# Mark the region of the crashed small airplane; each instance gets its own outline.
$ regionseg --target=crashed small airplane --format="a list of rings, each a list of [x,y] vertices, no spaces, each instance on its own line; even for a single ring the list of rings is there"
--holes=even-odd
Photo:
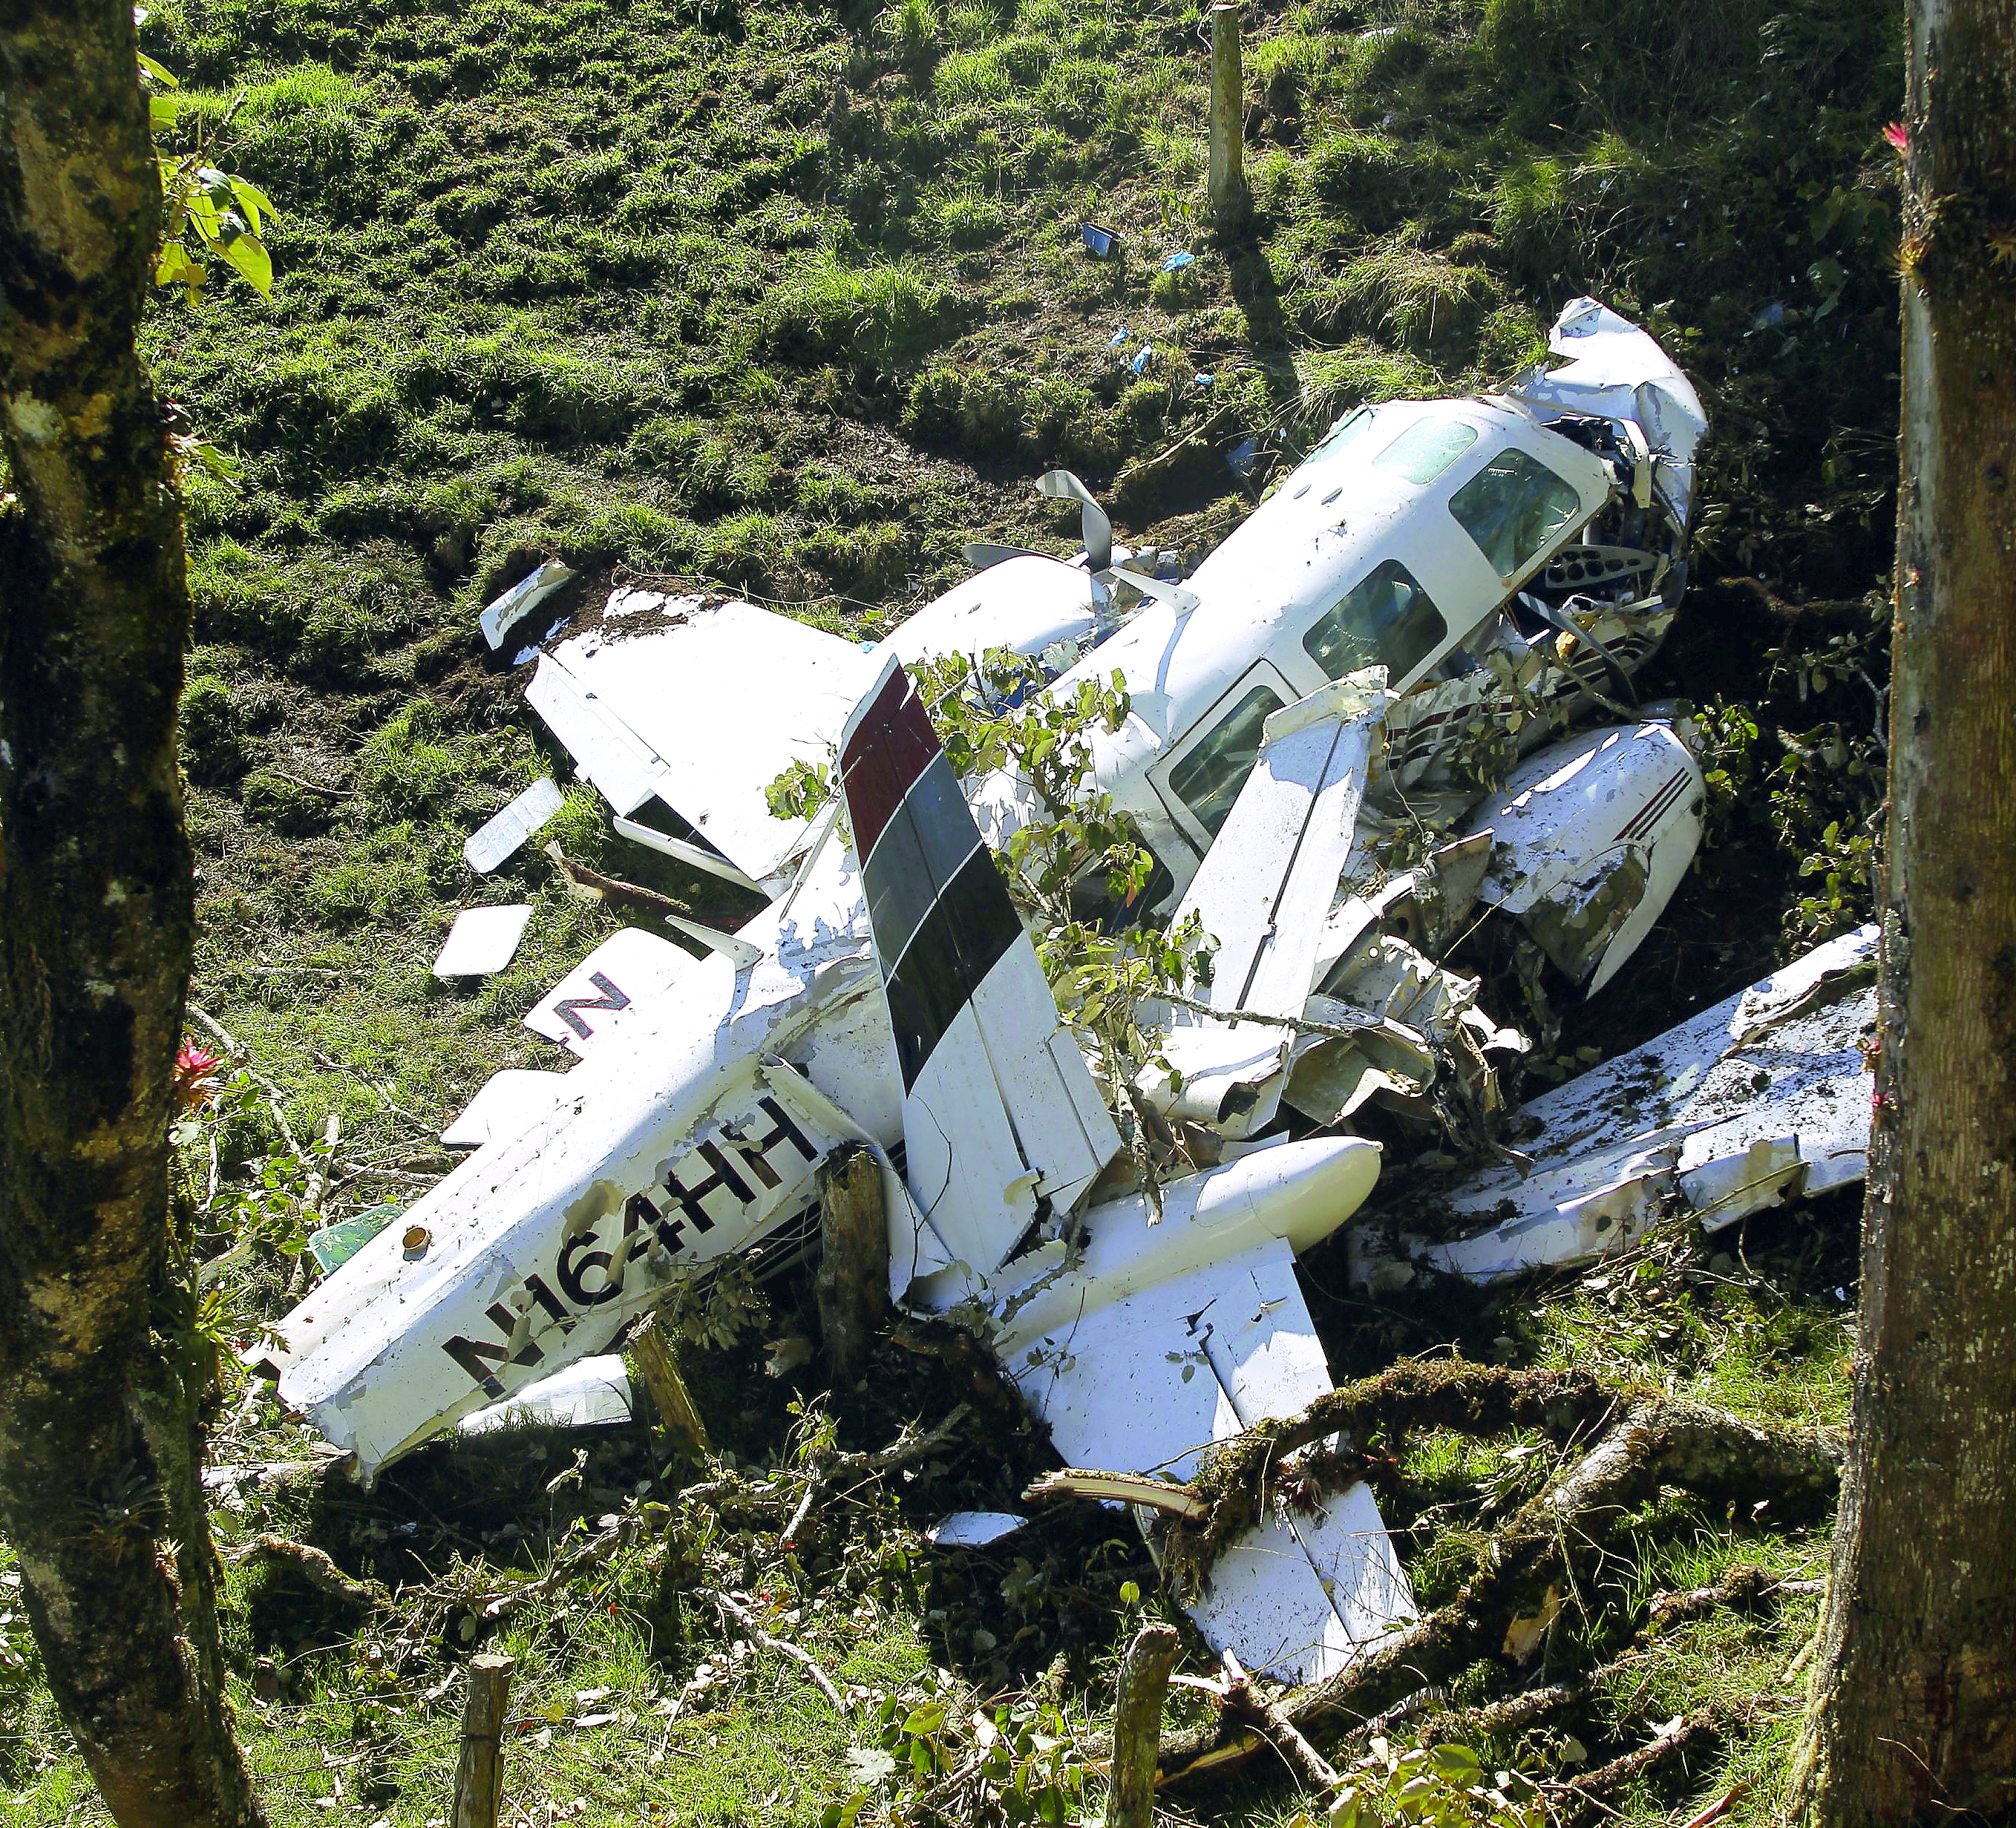
[[[1493,1161],[1420,1232],[1410,1214],[1361,1222],[1353,1270],[1373,1286],[1428,1266],[1490,1275],[1617,1247],[1681,1195],[1727,1217],[1849,1172],[1856,1139],[1845,1076],[1859,1000],[1791,991],[1703,1016],[1663,1053],[1662,1097],[1625,1124],[1518,1157],[1569,1108],[1537,1099],[1507,1124],[1492,1062],[1526,1043],[1477,1006],[1480,984],[1438,962],[1478,922],[1502,927],[1525,982],[1586,995],[1613,977],[1658,918],[1698,844],[1703,784],[1683,719],[1633,708],[1631,680],[1677,611],[1701,410],[1690,387],[1648,336],[1586,299],[1564,311],[1551,342],[1563,365],[1477,399],[1388,403],[1349,414],[1187,579],[1138,567],[1075,477],[1044,477],[1044,493],[1081,503],[1085,549],[1076,561],[977,548],[980,571],[867,650],[747,604],[619,593],[593,628],[540,647],[529,698],[635,841],[763,894],[769,905],[733,936],[683,923],[705,956],[635,927],[599,945],[529,1013],[526,1024],[578,1056],[567,1073],[499,1073],[445,1134],[475,1153],[285,1318],[269,1357],[284,1401],[353,1457],[359,1477],[471,1417],[513,1412],[591,1418],[610,1385],[580,1369],[680,1282],[737,1253],[786,1263],[816,1236],[819,1165],[841,1146],[866,1142],[881,1164],[894,1297],[914,1311],[956,1315],[987,1341],[1071,1461],[1121,1475],[1114,1495],[1147,1504],[1217,1438],[1304,1405],[1330,1382],[1293,1258],[1357,1214],[1379,1179],[1380,1144],[1350,1129],[1367,1107],[1431,1124]],[[923,658],[1005,649],[1036,662],[1055,694],[1119,675],[1129,714],[1090,745],[1095,783],[1129,815],[1156,867],[1136,913],[1194,915],[1215,944],[1208,995],[1166,1010],[1159,1071],[1134,1089],[1197,1142],[1197,1172],[1143,1186],[988,854],[1045,809],[1015,778],[956,779],[905,670]],[[1362,1484],[1305,1515],[1276,1513],[1218,1562],[1194,1613],[1208,1637],[1284,1679],[1327,1675],[1413,1612],[1406,1579]],[[1730,1122],[1729,1049],[1776,1045],[1829,1063],[1765,1073],[1755,1120]],[[810,820],[776,816],[764,789],[795,761],[835,764],[839,799]],[[1387,839],[1429,821],[1445,840],[1407,869],[1386,869]],[[1816,1097],[1833,1125],[1822,1144],[1805,1134]],[[1561,737],[1593,711],[1622,721]],[[1578,1081],[1586,1114],[1611,1090]]]

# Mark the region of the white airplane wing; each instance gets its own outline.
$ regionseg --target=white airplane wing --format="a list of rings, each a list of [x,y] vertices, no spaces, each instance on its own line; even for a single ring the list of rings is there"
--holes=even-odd
[[[796,759],[823,765],[841,725],[873,673],[875,662],[851,642],[751,605],[627,592],[613,598],[598,628],[568,639],[542,656],[527,697],[626,825],[655,797],[690,826],[700,849],[719,853],[743,878],[758,883],[776,876],[805,842],[806,822],[772,816],[765,800],[767,786]]]
[[[1649,1042],[1532,1099],[1512,1116],[1507,1134],[1530,1158],[1525,1169],[1495,1163],[1465,1177],[1441,1197],[1442,1217],[1488,1225],[1469,1237],[1425,1239],[1374,1222],[1350,1235],[1352,1279],[1375,1290],[1405,1285],[1420,1263],[1487,1283],[1538,1268],[1580,1265],[1633,1247],[1661,1218],[1687,1210],[1711,1232],[1798,1193],[1820,1193],[1865,1176],[1872,1116],[1865,1044],[1875,1031],[1877,928],[1872,924],[1840,937]]]
[[[1337,681],[1266,720],[1260,756],[1175,915],[1177,923],[1194,912],[1216,945],[1207,1000],[1216,1009],[1287,1017],[1301,1014],[1309,995],[1327,917],[1351,847],[1378,727],[1390,701],[1383,669],[1369,669]],[[1183,1089],[1162,1099],[1172,1113],[1241,1136],[1260,1128],[1275,1114],[1293,1036],[1291,1031],[1265,1024],[1229,1023],[1178,1009],[1164,1052],[1183,1076]]]
[[[1332,1377],[1294,1273],[1291,1245],[1272,1239],[1095,1310],[1014,1354],[1010,1374],[1049,1427],[1060,1454],[1074,1466],[1190,1476],[1208,1445],[1267,1417],[1293,1415],[1332,1387]],[[1303,1514],[1278,1509],[1219,1558],[1190,1614],[1212,1643],[1233,1645],[1251,1667],[1287,1682],[1317,1681],[1349,1666],[1370,1643],[1416,1616],[1412,1593],[1367,1486],[1360,1482]]]
[[[922,704],[900,662],[891,657],[841,734],[838,766],[905,1089],[905,1180],[946,1261],[984,1278],[1008,1256],[1046,1203],[1067,1212],[1123,1146],[1070,1031],[1060,1019],[1042,970]]]

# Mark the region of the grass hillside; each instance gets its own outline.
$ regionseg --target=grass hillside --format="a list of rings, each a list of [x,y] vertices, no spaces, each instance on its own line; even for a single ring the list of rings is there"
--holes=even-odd
[[[707,579],[829,627],[875,632],[958,576],[968,538],[1075,545],[1031,484],[1064,463],[1112,503],[1124,532],[1201,553],[1265,488],[1222,460],[1249,436],[1286,460],[1359,400],[1489,384],[1530,362],[1562,303],[1590,291],[1649,326],[1689,369],[1711,414],[1693,588],[1649,690],[1702,704],[1718,743],[1711,830],[1698,869],[1633,973],[1571,1026],[1570,1048],[1633,1042],[1867,912],[1895,459],[1892,157],[1881,136],[1903,93],[1899,9],[1855,0],[1309,0],[1247,13],[1251,236],[1221,246],[1202,226],[1205,39],[1193,6],[905,0],[884,11],[733,0],[165,1],[142,35],[190,96],[178,129],[279,204],[270,303],[235,285],[153,313],[147,354],[196,430],[243,459],[235,483],[191,475],[188,534],[198,622],[182,710],[202,898],[194,998],[272,1081],[292,1142],[256,1086],[233,1094],[189,1186],[210,1253],[246,1224],[293,1244],[315,1135],[342,1120],[326,1216],[411,1197],[447,1164],[430,1136],[497,1067],[553,1063],[517,1019],[613,921],[567,894],[535,848],[481,880],[461,861],[464,837],[558,757],[475,627],[483,603],[550,555],[585,574],[577,593],[656,576]],[[1139,1544],[1060,1517],[1006,1556],[956,1567],[920,1555],[915,1525],[951,1505],[1006,1499],[1035,1449],[1010,1440],[992,1471],[952,1451],[860,1492],[846,1527],[808,1552],[722,1526],[560,1582],[502,1634],[524,1658],[513,1781],[529,1821],[814,1821],[827,1803],[897,1795],[877,1759],[931,1762],[980,1697],[1024,1711],[1002,1730],[1059,1798],[1143,1587]],[[556,1442],[419,1460],[372,1497],[235,1499],[221,1536],[279,1528],[410,1594],[364,1617],[233,1564],[227,1617],[247,1740],[280,1823],[429,1821],[452,1758],[456,1607],[657,1491],[662,1459],[631,1441],[582,1465]],[[1741,1259],[1678,1250],[1580,1287],[1319,1314],[1340,1376],[1449,1348],[1516,1366],[1597,1364],[1768,1420],[1843,1416],[1853,1214],[1838,1201],[1755,1225]],[[1824,1567],[1824,1523],[1706,1513],[1676,1500],[1546,1654],[1611,1671],[1584,1725],[1486,1748],[1543,1776],[1713,1697],[1741,1718],[1707,1764],[1615,1801],[1633,1821],[1679,1820],[1741,1779],[1733,1820],[1766,1820],[1812,1605],[1712,1617],[1618,1654],[1652,1592],[1709,1583],[1738,1560],[1795,1576]],[[1426,1603],[1449,1596],[1490,1520],[1543,1474],[1551,1448],[1435,1434],[1400,1453],[1387,1506]],[[23,1823],[98,1820],[0,1586],[0,1795]],[[756,1469],[826,1452],[817,1388],[751,1377],[759,1330],[722,1325],[711,1348],[722,1438]],[[877,1695],[839,1722],[787,1663],[749,1651],[693,1594],[700,1579],[766,1595],[838,1681]],[[569,857],[654,886],[717,919],[739,912],[720,891],[610,837],[596,797],[575,786],[554,831]],[[483,899],[536,905],[517,963],[473,988],[442,986],[428,968],[455,909]],[[283,1307],[292,1255],[263,1248],[205,1322],[221,1340],[247,1336]],[[1297,1808],[1279,1773],[1177,1800],[1205,1818],[1286,1823]],[[912,1371],[840,1426],[848,1445],[876,1447],[942,1394]],[[254,1394],[229,1424],[245,1452],[299,1441]],[[1118,258],[1087,257],[1084,218],[1119,232]]]

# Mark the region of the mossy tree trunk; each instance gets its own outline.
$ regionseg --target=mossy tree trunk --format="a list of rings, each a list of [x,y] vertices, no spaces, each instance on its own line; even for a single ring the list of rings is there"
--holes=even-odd
[[[168,1222],[167,1137],[192,935],[193,872],[175,757],[175,718],[190,612],[162,414],[135,349],[161,214],[130,0],[0,0],[0,431],[18,500],[0,499],[0,1524],[18,1557],[26,1605],[54,1696],[110,1809],[125,1828],[196,1828],[261,1821],[225,1712],[196,1411],[207,1370],[193,1346],[192,1282]]]
[[[1795,1809],[1831,1828],[2000,1812],[2016,1798],[2016,0],[1912,0],[1903,251],[1903,452],[1877,1102],[1867,1208],[1851,1449],[1814,1679],[1814,1710],[1795,1765]]]

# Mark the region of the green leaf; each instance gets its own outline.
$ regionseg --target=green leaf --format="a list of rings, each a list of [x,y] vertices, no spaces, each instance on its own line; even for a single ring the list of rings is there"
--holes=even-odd
[[[914,1710],[904,1721],[902,1730],[907,1735],[923,1736],[934,1733],[943,1725],[947,1708],[941,1703],[927,1703]]]
[[[219,250],[225,259],[264,297],[270,297],[273,276],[270,257],[257,236],[246,230],[219,243]]]
[[[159,133],[172,129],[178,117],[181,103],[175,98],[157,95],[149,96],[151,131]]]
[[[229,189],[243,211],[254,232],[263,234],[265,221],[268,218],[277,219],[279,214],[263,192],[250,181],[232,175],[229,179]]]
[[[1431,1747],[1430,1756],[1435,1769],[1446,1777],[1464,1782],[1473,1781],[1481,1771],[1481,1761],[1478,1754],[1468,1747],[1453,1743],[1440,1743]]]
[[[179,86],[178,79],[160,63],[144,52],[139,52],[138,56],[139,65],[142,70],[165,87],[174,88]]]

